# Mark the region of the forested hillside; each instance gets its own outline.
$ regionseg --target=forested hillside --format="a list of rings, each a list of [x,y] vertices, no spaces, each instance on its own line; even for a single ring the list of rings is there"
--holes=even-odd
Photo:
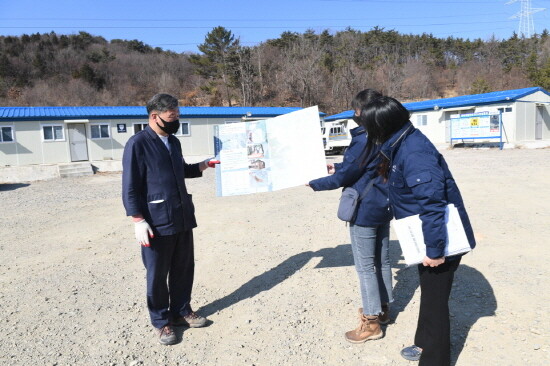
[[[428,34],[408,35],[376,28],[366,33],[350,29],[332,34],[327,31],[317,34],[310,30],[303,34],[285,32],[279,37],[253,47],[243,47],[229,29],[218,27],[209,32],[196,54],[179,54],[151,47],[138,40],[108,40],[83,32],[71,35],[58,35],[53,33],[0,37],[0,105],[11,106],[112,105],[142,105],[151,96],[160,91],[174,94],[181,99],[183,105],[218,105],[307,106],[318,104],[326,113],[336,113],[348,108],[350,100],[356,92],[367,87],[372,87],[404,101],[410,101],[533,86],[550,87],[550,38],[547,31],[528,39],[513,36],[506,40],[468,40],[457,38],[438,39]]]

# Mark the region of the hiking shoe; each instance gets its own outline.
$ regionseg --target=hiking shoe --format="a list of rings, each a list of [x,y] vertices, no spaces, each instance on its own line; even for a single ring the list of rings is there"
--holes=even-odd
[[[391,320],[389,316],[389,307],[386,303],[385,305],[382,305],[382,311],[378,317],[378,320],[380,324],[384,325],[390,323]]]
[[[163,327],[158,329],[159,335],[159,343],[163,345],[173,345],[177,343],[177,339],[176,335],[174,331],[170,325],[167,325]]]
[[[208,321],[207,318],[203,317],[199,315],[193,311],[190,312],[190,313],[184,316],[178,318],[173,320],[172,325],[175,326],[180,326],[192,328],[197,328],[204,327]]]
[[[401,350],[401,356],[407,360],[412,361],[419,361],[422,353],[422,349],[414,345],[408,347],[406,347]]]
[[[362,309],[359,309],[359,323],[357,328],[353,330],[346,332],[345,335],[346,340],[351,343],[363,343],[369,340],[375,340],[379,339],[383,337],[383,333],[380,327],[379,321],[377,316],[371,316],[367,317],[362,313]]]

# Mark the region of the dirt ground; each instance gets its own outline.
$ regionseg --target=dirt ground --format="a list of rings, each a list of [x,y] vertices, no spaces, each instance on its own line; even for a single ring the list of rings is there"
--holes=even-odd
[[[395,299],[390,312],[395,321],[385,328],[385,338],[356,346],[344,341],[343,333],[355,327],[360,298],[347,227],[335,217],[339,191],[315,192],[304,186],[276,192],[234,197],[215,197],[214,173],[210,169],[203,178],[186,181],[195,203],[199,226],[195,231],[196,268],[193,307],[212,321],[208,328],[179,330],[180,344],[169,347],[158,344],[146,311],[144,270],[130,220],[125,216],[120,197],[121,174],[108,174],[0,186],[0,365],[415,365],[399,356],[400,348],[412,344],[419,303],[417,269],[405,267],[395,235],[391,239]],[[479,246],[464,258],[456,277],[451,299],[452,355],[453,365],[550,365],[550,301],[548,241],[550,237],[550,149],[480,150],[456,149],[443,152],[463,194]],[[338,162],[341,156],[330,156],[327,161]]]

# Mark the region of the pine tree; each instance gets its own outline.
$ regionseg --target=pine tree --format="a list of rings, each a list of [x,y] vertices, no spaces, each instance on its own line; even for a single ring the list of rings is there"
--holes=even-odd
[[[204,55],[192,55],[189,60],[197,66],[197,73],[207,79],[213,80],[220,79],[224,87],[229,106],[231,106],[231,100],[230,87],[232,83],[231,75],[236,74],[237,62],[237,51],[239,47],[239,39],[234,36],[231,31],[219,25],[206,35],[204,43],[197,47]]]

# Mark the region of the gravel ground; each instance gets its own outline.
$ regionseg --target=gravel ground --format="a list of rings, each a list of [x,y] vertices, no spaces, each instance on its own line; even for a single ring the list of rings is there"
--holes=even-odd
[[[0,234],[0,365],[383,365],[415,365],[400,358],[399,349],[412,343],[418,311],[419,294],[416,268],[405,268],[397,241],[391,238],[395,301],[390,312],[396,321],[385,327],[385,338],[355,346],[344,341],[343,333],[355,327],[359,293],[347,227],[335,217],[339,192],[314,192],[303,186],[276,192],[236,197],[214,197],[214,171],[208,171],[203,178],[188,180],[188,189],[193,193],[199,226],[195,231],[196,268],[193,306],[212,321],[208,328],[179,330],[180,343],[170,347],[158,345],[146,311],[144,270],[130,220],[125,216],[120,197],[120,174],[99,174],[89,177],[0,185]],[[550,149],[528,150],[457,150],[443,151],[462,191],[476,234],[479,248],[465,257],[456,277],[451,300],[453,365],[550,365],[548,259],[550,176]],[[330,156],[327,161],[338,162],[342,157]]]

